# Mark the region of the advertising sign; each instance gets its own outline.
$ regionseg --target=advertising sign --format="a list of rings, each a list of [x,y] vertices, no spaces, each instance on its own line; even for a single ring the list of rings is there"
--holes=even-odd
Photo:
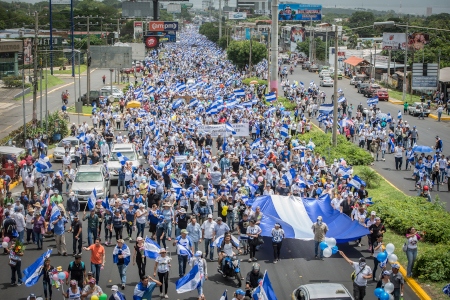
[[[51,0],[51,4],[54,5],[62,4],[69,5],[70,5],[71,1],[72,0]]]
[[[245,20],[247,17],[247,13],[245,12],[229,12],[229,19],[232,20]]]
[[[177,3],[171,3],[167,5],[167,12],[170,13],[181,13],[181,4]]]
[[[417,33],[413,33],[409,34],[408,38],[408,42],[409,48],[411,48],[415,50],[419,50],[423,49],[425,45],[429,43],[429,36],[427,33],[423,33],[415,32]]]
[[[320,21],[322,17],[322,5],[308,4],[279,4],[278,9],[279,13],[279,19],[280,21],[284,20],[289,21]]]
[[[290,48],[291,52],[296,52],[298,42],[303,42],[305,39],[305,28],[301,27],[293,26],[291,28],[290,37],[290,41],[291,43]]]
[[[187,162],[187,156],[185,155],[181,155],[177,156],[174,156],[175,162],[176,163],[183,163]]]
[[[412,79],[412,88],[415,89],[436,89],[437,87],[437,76],[413,76]]]
[[[439,67],[437,63],[413,63],[412,68],[412,89],[436,89],[438,81],[437,82],[438,75],[438,71]]]
[[[144,43],[146,48],[154,48],[158,46],[159,42],[159,36],[146,36],[144,39]]]
[[[382,48],[384,50],[397,50],[401,49],[403,50],[405,49],[406,41],[406,37],[404,33],[383,33]]]
[[[134,37],[135,39],[139,39],[142,38],[143,34],[143,22],[141,21],[134,21]]]
[[[226,133],[225,127],[225,124],[220,124],[216,125],[204,125],[198,126],[198,131],[200,132],[204,132],[208,133],[213,137],[217,137],[220,133],[223,137],[225,133],[229,136],[232,133],[228,132]],[[241,137],[245,137],[249,136],[249,123],[238,123],[234,124],[231,124],[236,132],[236,136]]]
[[[150,21],[149,24],[149,31],[155,32],[153,31],[178,31],[179,26],[177,22],[172,21],[168,22],[164,21]]]

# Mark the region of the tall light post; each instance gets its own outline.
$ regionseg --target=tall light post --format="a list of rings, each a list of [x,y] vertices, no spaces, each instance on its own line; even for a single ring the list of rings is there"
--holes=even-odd
[[[272,0],[271,14],[272,14],[271,38],[271,42],[270,49],[271,53],[270,76],[270,91],[275,92],[278,96],[278,76],[277,72],[278,64],[278,0]]]
[[[334,85],[333,83],[334,90],[333,111],[333,121],[332,136],[332,140],[333,146],[337,147],[337,136],[338,104],[338,89],[337,85],[338,79],[338,46],[338,26],[334,24],[335,28],[335,43],[334,48],[335,46],[334,65]]]

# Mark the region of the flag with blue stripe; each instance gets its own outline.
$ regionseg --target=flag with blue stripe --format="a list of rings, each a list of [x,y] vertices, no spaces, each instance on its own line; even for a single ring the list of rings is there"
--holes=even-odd
[[[225,290],[219,300],[228,300],[227,295],[227,290]]]
[[[200,103],[198,99],[197,98],[193,98],[193,100],[192,98],[189,104],[189,108],[193,108],[195,107]]]
[[[293,184],[293,180],[294,180],[296,176],[296,172],[294,168],[292,168],[282,176],[282,179],[284,179],[286,183],[286,186],[291,186]]]
[[[172,105],[172,109],[175,110],[181,106],[184,102],[184,99],[180,98],[176,100]]]
[[[268,102],[272,102],[277,100],[277,97],[275,93],[274,92],[270,92],[270,93],[265,95],[267,103]]]
[[[84,132],[80,133],[77,137],[77,139],[78,139],[82,142],[87,142],[88,139]]]
[[[251,149],[253,150],[259,148],[261,146],[261,142],[260,138],[257,138],[251,145]]]
[[[234,95],[237,97],[245,97],[245,91],[242,89],[237,89],[235,90],[234,91]]]
[[[379,99],[376,95],[375,97],[367,99],[367,105],[370,106],[378,104],[379,100]]]
[[[36,161],[34,165],[35,165],[37,172],[41,172],[45,170],[50,169],[52,166],[48,157],[47,157],[43,154],[41,154],[41,155],[37,161]]]
[[[366,183],[363,180],[356,175],[355,174],[348,184],[348,186],[351,186],[357,188],[355,189],[360,189],[360,188],[363,184],[365,187]]]
[[[268,276],[268,272],[266,271],[263,278],[262,283],[253,291],[252,298],[254,300],[277,300],[275,293]]]
[[[119,257],[117,256],[121,255],[123,256],[124,264],[127,265],[130,263],[131,252],[130,251],[129,247],[124,243],[123,242],[122,247],[118,248],[120,247],[117,245],[114,247],[113,254],[113,263],[117,264],[119,261]]]
[[[326,115],[327,115],[333,112],[333,104],[323,104],[319,106],[319,113]]]
[[[93,210],[95,208],[96,198],[96,189],[94,188],[90,195],[88,199],[87,204],[89,211]]]
[[[227,132],[231,132],[234,136],[236,133],[236,132],[233,127],[229,122],[228,122],[225,123],[226,131]]]
[[[125,163],[129,160],[126,156],[123,156],[120,152],[116,152],[118,153],[116,154],[118,159],[122,166],[126,164]]]
[[[185,276],[177,280],[176,285],[176,289],[177,293],[183,293],[188,292],[194,290],[196,290],[202,280],[202,275],[199,270],[199,266],[195,265]]]
[[[281,137],[286,138],[288,137],[289,133],[289,126],[288,124],[284,124],[281,126],[280,133]]]
[[[269,116],[276,111],[276,108],[274,107],[269,108],[265,113],[264,111],[263,115],[264,117],[268,117]]]
[[[50,216],[50,225],[49,223],[50,229],[53,229],[54,227],[53,222],[57,221],[60,215],[61,210],[59,208],[54,202],[53,204]]]
[[[44,266],[44,261],[51,255],[52,249],[49,249],[44,253],[31,265],[25,269],[23,271],[24,277],[23,275],[22,282],[26,285],[24,286],[30,287],[36,284],[38,281],[42,273],[42,270]]]
[[[155,259],[159,256],[160,250],[160,246],[154,241],[147,237],[146,236],[144,243],[144,255],[147,257],[151,259]]]
[[[340,166],[338,171],[338,175],[339,174],[343,176],[343,178],[348,178],[351,174],[351,172],[352,168],[350,167],[347,168],[343,166]]]

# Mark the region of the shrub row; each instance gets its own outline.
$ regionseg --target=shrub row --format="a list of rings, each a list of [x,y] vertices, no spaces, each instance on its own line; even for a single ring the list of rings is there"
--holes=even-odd
[[[450,251],[448,245],[437,245],[433,250],[422,253],[418,257],[414,265],[413,274],[417,274],[420,279],[435,281],[446,281],[450,280]]]
[[[249,85],[251,81],[255,80],[258,81],[258,85],[266,85],[266,86],[268,85],[268,81],[267,80],[263,80],[256,77],[250,77],[248,78],[247,78],[243,80],[242,79],[242,83],[247,84],[245,85]]]

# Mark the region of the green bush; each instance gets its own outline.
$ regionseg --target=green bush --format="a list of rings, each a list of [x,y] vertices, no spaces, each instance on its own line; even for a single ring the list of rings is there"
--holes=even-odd
[[[413,272],[414,274],[418,274],[418,278],[422,279],[434,281],[446,281],[450,280],[450,255],[449,246],[445,245],[439,245],[433,249],[435,251],[428,251],[419,255],[414,265]],[[420,244],[419,246],[419,252],[420,250]]]
[[[379,186],[380,182],[380,177],[376,171],[371,168],[367,167],[362,167],[360,171],[357,175],[363,180],[366,182],[367,188],[373,188]]]
[[[283,105],[286,110],[291,111],[295,110],[296,106],[297,106],[295,102],[293,101],[291,101],[284,97],[279,96],[277,100]]]
[[[367,152],[361,148],[358,147],[354,144],[348,141],[344,136],[338,135],[338,143],[337,147],[333,147],[331,140],[331,134],[326,134],[314,127],[312,127],[312,130],[308,133],[297,135],[297,139],[306,141],[307,143],[311,138],[315,145],[315,152],[320,154],[321,156],[325,156],[328,163],[332,163],[335,158],[344,158],[348,164],[353,166],[360,165],[366,165],[370,164],[373,160],[372,156]]]
[[[17,88],[22,87],[23,82],[22,80],[22,76],[7,76],[2,78],[3,82],[7,88]]]
[[[247,78],[242,81],[242,83],[247,84],[245,85],[250,85],[250,82],[254,80],[258,81],[258,85],[266,85],[266,86],[268,85],[268,81],[267,80],[263,80],[256,77],[249,77],[251,78]]]
[[[421,197],[412,197],[404,196],[400,198],[398,196],[392,197],[386,194],[385,197],[378,197],[374,199],[373,209],[383,216],[383,222],[400,234],[405,234],[408,228],[413,226],[419,230],[426,232],[425,237],[426,241],[437,244],[446,244],[450,247],[450,236],[449,213]]]

